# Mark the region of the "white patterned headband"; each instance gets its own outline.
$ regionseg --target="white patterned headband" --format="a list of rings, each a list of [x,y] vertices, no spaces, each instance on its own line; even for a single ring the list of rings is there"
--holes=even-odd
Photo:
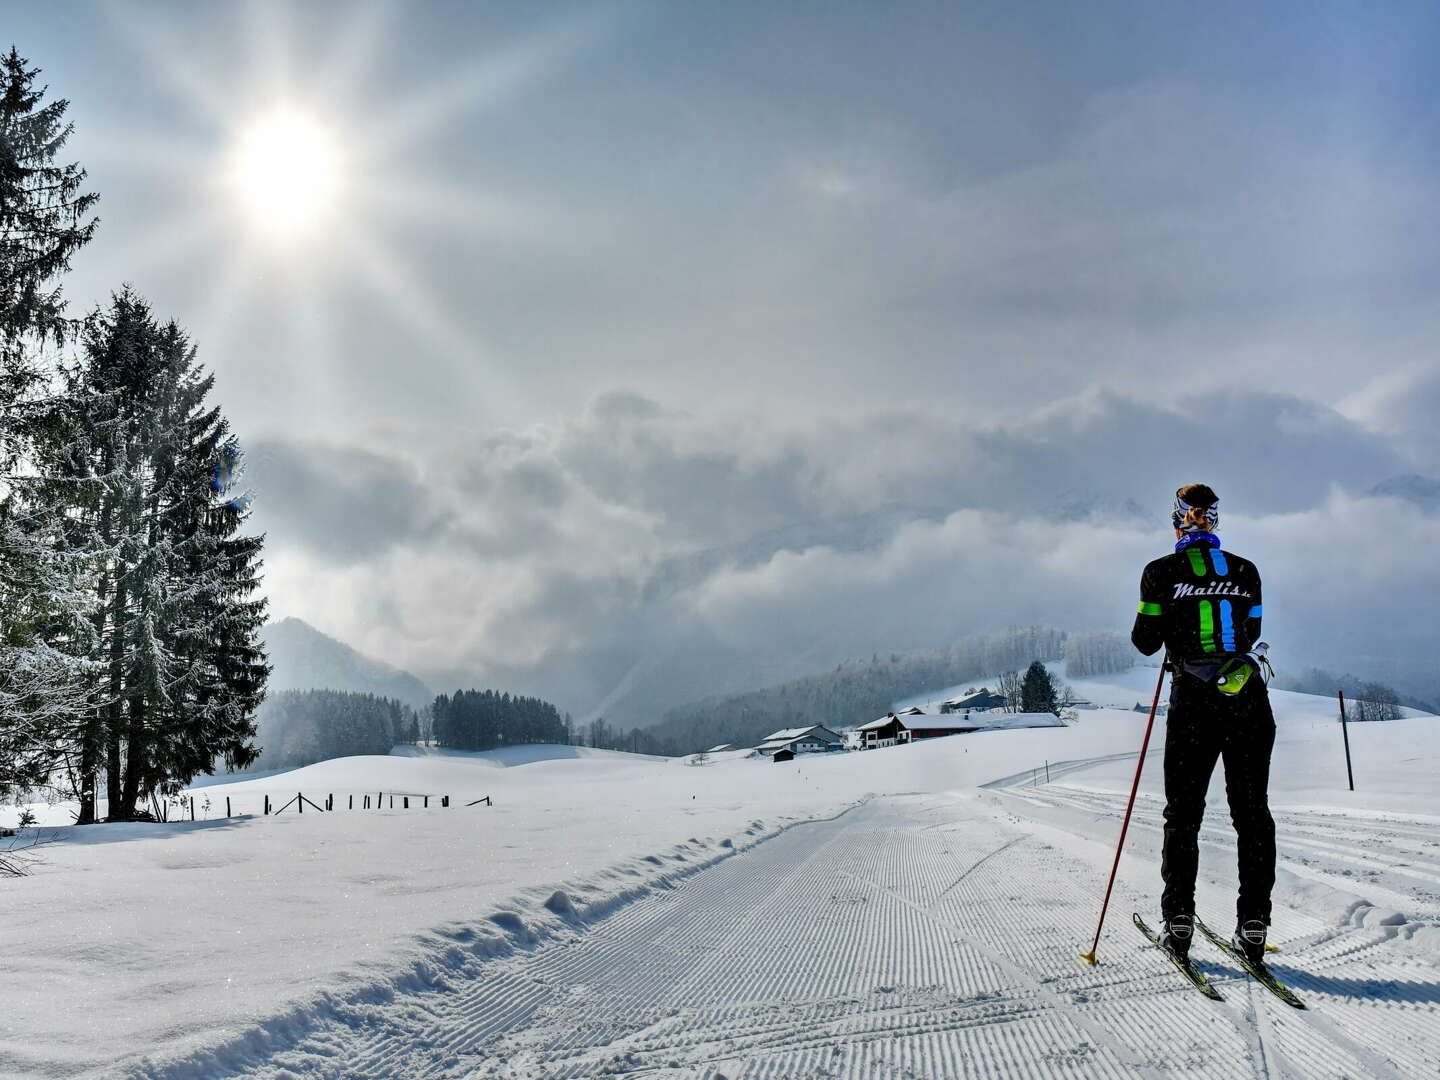
[[[1204,524],[1187,523],[1186,518],[1188,512],[1195,508],[1177,496],[1172,514],[1172,523],[1175,528],[1185,532],[1214,532],[1218,525],[1219,518],[1218,499],[1214,505],[1202,508],[1204,515]]]

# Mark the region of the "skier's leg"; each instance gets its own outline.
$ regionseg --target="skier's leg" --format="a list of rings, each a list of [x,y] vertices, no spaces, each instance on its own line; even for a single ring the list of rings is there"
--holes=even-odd
[[[1161,902],[1163,919],[1194,912],[1194,892],[1198,863],[1198,838],[1210,779],[1220,751],[1215,722],[1197,689],[1204,691],[1204,686],[1191,687],[1185,684],[1194,677],[1177,672],[1168,711],[1164,763],[1166,801],[1162,869],[1164,885]]]
[[[1256,686],[1253,693],[1248,686],[1234,703],[1222,725],[1225,735],[1223,752],[1228,802],[1237,837],[1239,892],[1237,900],[1237,926],[1255,918],[1269,925],[1271,913],[1271,895],[1275,879],[1276,842],[1274,821],[1268,807],[1268,775],[1276,728],[1265,688]]]

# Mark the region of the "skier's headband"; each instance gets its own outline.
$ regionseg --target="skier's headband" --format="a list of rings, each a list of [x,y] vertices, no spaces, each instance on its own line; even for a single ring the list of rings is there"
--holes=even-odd
[[[1172,515],[1172,527],[1188,533],[1203,532],[1214,532],[1219,523],[1218,501],[1207,507],[1194,507],[1177,495]],[[1197,522],[1191,518],[1190,512],[1197,509],[1202,510],[1203,522]]]

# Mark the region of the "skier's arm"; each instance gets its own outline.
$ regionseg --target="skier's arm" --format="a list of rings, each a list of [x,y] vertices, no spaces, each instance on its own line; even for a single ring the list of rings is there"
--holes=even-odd
[[[1131,637],[1134,645],[1144,655],[1151,655],[1158,651],[1164,644],[1168,615],[1164,608],[1162,587],[1155,579],[1155,573],[1148,565],[1141,579],[1141,598]]]
[[[1261,640],[1261,626],[1263,611],[1261,600],[1262,593],[1259,575],[1255,574],[1253,593],[1254,599],[1246,619],[1246,631],[1251,645]]]

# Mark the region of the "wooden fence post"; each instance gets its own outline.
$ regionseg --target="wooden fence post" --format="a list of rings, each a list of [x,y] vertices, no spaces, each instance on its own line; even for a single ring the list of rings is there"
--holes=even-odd
[[[190,816],[192,823],[195,819],[195,798],[193,794],[189,797],[190,809]]]
[[[447,795],[441,797],[441,806],[449,808],[450,803],[450,797]]]
[[[428,798],[429,798],[428,794],[423,797],[424,801],[423,802],[423,808],[428,808]]]
[[[409,809],[409,800],[408,796],[402,796],[402,809]]]
[[[352,793],[349,797],[348,809],[353,810],[354,806],[354,797]]]
[[[229,795],[226,798],[226,817],[228,818],[232,816],[231,811],[231,801]]]
[[[333,803],[334,799],[333,792],[327,795],[326,811],[334,811]]]
[[[270,798],[267,793],[264,797],[264,808],[263,812],[267,817],[270,813]]]
[[[297,800],[298,805],[297,810],[298,813],[303,813],[303,807],[304,801],[301,793],[297,792]]]
[[[394,809],[394,798],[393,793],[389,799],[389,808]]]

